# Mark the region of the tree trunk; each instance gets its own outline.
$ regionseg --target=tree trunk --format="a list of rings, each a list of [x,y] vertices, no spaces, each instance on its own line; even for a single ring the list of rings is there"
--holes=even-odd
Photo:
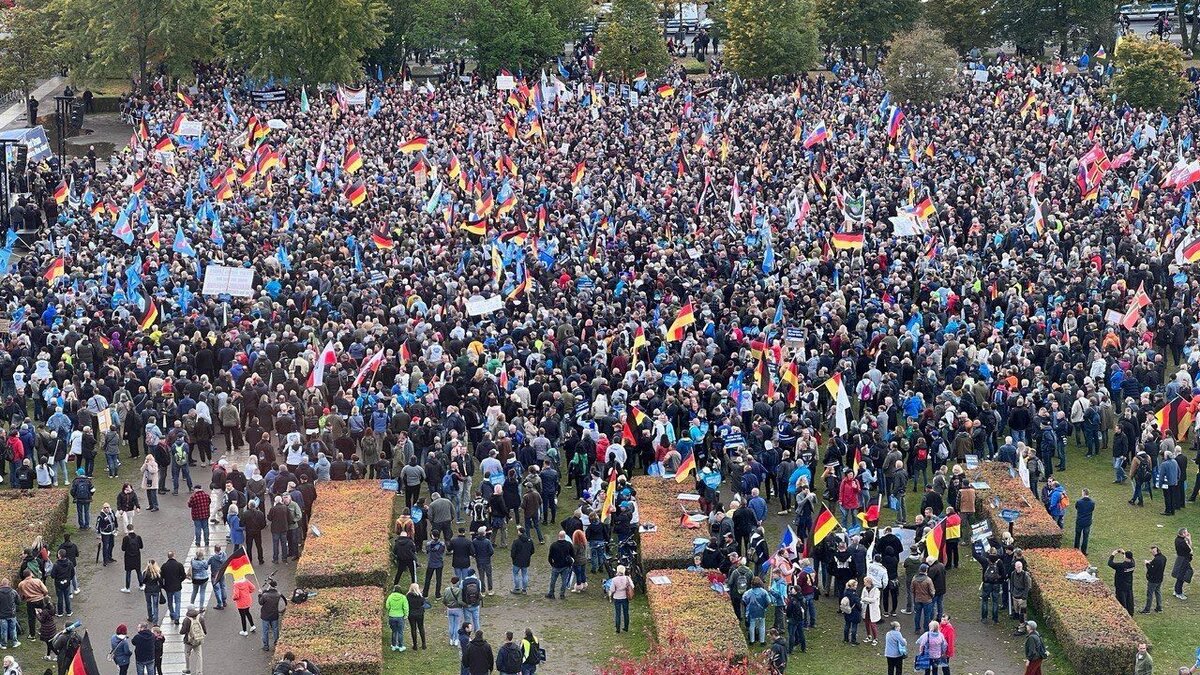
[[[1191,48],[1189,37],[1188,24],[1183,0],[1176,0],[1176,18],[1178,23],[1178,27],[1181,39],[1181,49],[1188,52]]]

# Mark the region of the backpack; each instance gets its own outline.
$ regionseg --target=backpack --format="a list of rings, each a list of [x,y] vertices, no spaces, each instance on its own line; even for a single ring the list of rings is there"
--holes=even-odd
[[[735,573],[733,576],[733,582],[736,592],[740,595],[745,594],[749,587],[750,583],[749,574],[739,574]]]
[[[1058,501],[1058,508],[1064,512],[1069,506],[1069,499],[1065,491],[1060,494]]]
[[[849,598],[844,596],[841,599],[839,606],[839,612],[843,614],[850,614],[852,610]]]
[[[922,446],[917,449],[916,457],[918,461],[925,461],[928,457],[928,452],[926,446]]]
[[[186,636],[186,640],[189,645],[193,647],[197,647],[201,646],[206,635],[203,627],[198,616],[192,618]]]
[[[453,474],[447,473],[442,477],[441,486],[443,496],[448,496],[451,492],[453,488]]]
[[[984,572],[983,578],[985,583],[992,584],[1000,583],[1002,580],[997,561],[991,561],[988,565]]]
[[[502,673],[516,673],[521,670],[522,662],[521,651],[519,647],[512,643],[508,643],[501,646],[495,662],[496,669]]]
[[[78,480],[73,483],[71,493],[73,498],[77,500],[84,500],[88,498],[90,494],[90,491],[86,480]]]
[[[1136,475],[1137,480],[1142,481],[1148,481],[1151,473],[1149,463],[1148,461],[1141,461],[1137,470]]]
[[[188,457],[186,452],[182,443],[178,443],[172,446],[172,452],[173,460],[176,466],[184,466],[188,464]]]
[[[462,600],[464,605],[468,607],[474,607],[480,605],[481,599],[481,591],[479,579],[475,577],[471,577],[463,581],[462,594]]]

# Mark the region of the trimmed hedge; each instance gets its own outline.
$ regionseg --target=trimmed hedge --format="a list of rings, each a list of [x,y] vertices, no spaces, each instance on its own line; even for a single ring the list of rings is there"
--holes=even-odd
[[[320,483],[311,524],[321,532],[320,537],[309,534],[296,569],[296,585],[306,589],[364,586],[387,587],[391,564],[389,538],[395,493],[380,489],[378,481],[339,481]]]
[[[729,655],[730,660],[743,661],[747,654],[746,637],[727,596],[713,591],[707,573],[673,569],[657,569],[647,573],[646,590],[650,613],[657,639],[661,642],[669,642],[688,651],[709,649]],[[670,578],[671,584],[656,585],[649,579],[660,576]]]
[[[643,569],[664,568],[685,569],[693,563],[693,542],[696,537],[707,536],[707,528],[687,529],[679,525],[682,516],[677,495],[688,490],[692,482],[678,483],[672,479],[649,476],[636,476],[630,480],[635,490],[640,522],[655,524],[658,531],[640,534],[639,552]]]
[[[321,669],[322,675],[382,675],[383,653],[379,627],[384,599],[382,588],[373,586],[326,589],[303,604],[289,604],[282,623],[284,630],[275,647],[275,659],[280,661],[285,653],[292,652],[298,658],[309,659]]]
[[[1037,497],[1017,478],[1011,477],[1008,463],[985,461],[980,464],[981,479],[989,484],[991,489],[976,491],[977,511],[985,515],[997,537],[1008,530],[1008,523],[999,517],[1002,509],[1019,510],[1020,515],[1013,528],[1014,545],[1020,548],[1057,548],[1061,546],[1063,532]],[[998,509],[992,506],[993,497],[999,497],[1000,503]]]
[[[39,535],[52,550],[63,531],[67,519],[69,490],[64,487],[32,490],[0,490],[0,573],[16,582],[24,550],[30,547]]]
[[[1138,643],[1150,641],[1103,582],[1090,583],[1070,581],[1065,578],[1066,573],[1082,571],[1090,565],[1086,556],[1076,549],[1030,549],[1023,551],[1033,580],[1031,605],[1043,617],[1048,629],[1054,633],[1066,657],[1079,675],[1132,675]]]

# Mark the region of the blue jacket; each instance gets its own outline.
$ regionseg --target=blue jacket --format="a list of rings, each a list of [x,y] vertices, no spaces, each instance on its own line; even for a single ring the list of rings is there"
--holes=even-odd
[[[235,546],[243,545],[245,541],[245,530],[240,522],[240,518],[238,514],[230,514],[226,517],[229,530],[231,543]]]
[[[900,657],[902,648],[907,649],[907,641],[899,630],[890,630],[885,637],[885,657]]]
[[[752,588],[741,597],[745,615],[748,619],[764,618],[766,609],[770,602],[770,598],[766,591],[761,588]]]
[[[1179,481],[1179,471],[1177,462],[1173,459],[1163,461],[1158,467],[1158,485],[1176,486]]]
[[[1095,508],[1095,502],[1089,497],[1084,497],[1076,501],[1075,506],[1077,514],[1076,519],[1076,529],[1091,527],[1093,520],[1093,515]]]
[[[117,635],[113,635],[110,639],[110,646],[113,662],[119,666],[128,666],[131,661],[133,653],[129,638]]]
[[[1061,496],[1064,492],[1062,486],[1057,486],[1048,494],[1048,511],[1051,515],[1056,517],[1063,514],[1063,510],[1059,505]]]

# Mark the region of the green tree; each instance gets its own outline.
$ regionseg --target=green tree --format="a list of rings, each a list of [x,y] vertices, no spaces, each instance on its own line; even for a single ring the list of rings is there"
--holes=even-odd
[[[176,75],[188,72],[190,64],[195,59],[209,60],[219,55],[212,39],[216,26],[212,0],[52,0],[48,8],[54,16],[54,36],[58,58],[71,66],[73,74],[86,80],[102,79],[121,73],[128,73],[139,81],[144,92],[150,87],[149,74],[153,64],[160,63]]]
[[[812,0],[726,0],[721,13],[726,37],[724,44],[726,65],[744,78],[755,78],[794,73],[810,68],[818,59],[818,35],[820,24]]]
[[[49,71],[53,63],[53,43],[47,39],[51,32],[51,16],[40,8],[34,7],[25,1],[0,14],[0,71],[0,90],[7,91],[16,90],[22,92],[24,98],[28,98],[40,78]]]
[[[1123,39],[1115,54],[1115,74],[1112,81],[1112,89],[1119,98],[1134,106],[1150,110],[1157,109],[1173,112],[1178,109],[1189,87],[1183,75],[1183,55],[1179,48],[1169,42],[1132,37]]]
[[[221,0],[220,12],[226,46],[231,61],[246,68],[251,75],[258,77],[287,77],[311,85],[327,82],[347,82],[360,80],[363,75],[361,60],[367,52],[383,43],[389,8],[380,0]]]
[[[598,36],[600,50],[597,60],[599,69],[622,79],[630,79],[643,69],[653,78],[662,72],[670,65],[670,58],[666,50],[666,45],[657,23],[658,10],[653,0],[615,0],[608,21],[601,29]]]
[[[944,28],[946,42],[961,53],[965,53],[974,48],[987,48],[994,43],[993,37],[995,29],[995,13],[992,0],[929,0],[922,6],[926,22]]]
[[[474,0],[467,3],[469,11],[465,26],[465,36],[480,70],[485,73],[492,73],[501,68],[532,72],[552,57],[562,54],[566,36],[546,6],[538,9],[528,0]]]
[[[937,100],[952,92],[958,85],[959,56],[946,43],[942,32],[924,23],[919,23],[906,33],[893,40],[890,51],[883,65],[883,71],[888,88],[895,93],[900,101],[928,102]]]
[[[865,60],[868,48],[879,47],[885,44],[898,32],[912,26],[920,11],[920,0],[817,0],[818,13],[822,20],[824,29],[822,36],[826,43],[850,48],[859,47]]]
[[[1046,45],[1057,45],[1060,57],[1066,58],[1079,53],[1087,46],[1102,43],[1111,44],[1115,35],[1112,17],[1116,12],[1118,3],[1111,0],[1005,0],[994,5],[999,39],[1012,42],[1020,53],[1041,56],[1046,54]]]

